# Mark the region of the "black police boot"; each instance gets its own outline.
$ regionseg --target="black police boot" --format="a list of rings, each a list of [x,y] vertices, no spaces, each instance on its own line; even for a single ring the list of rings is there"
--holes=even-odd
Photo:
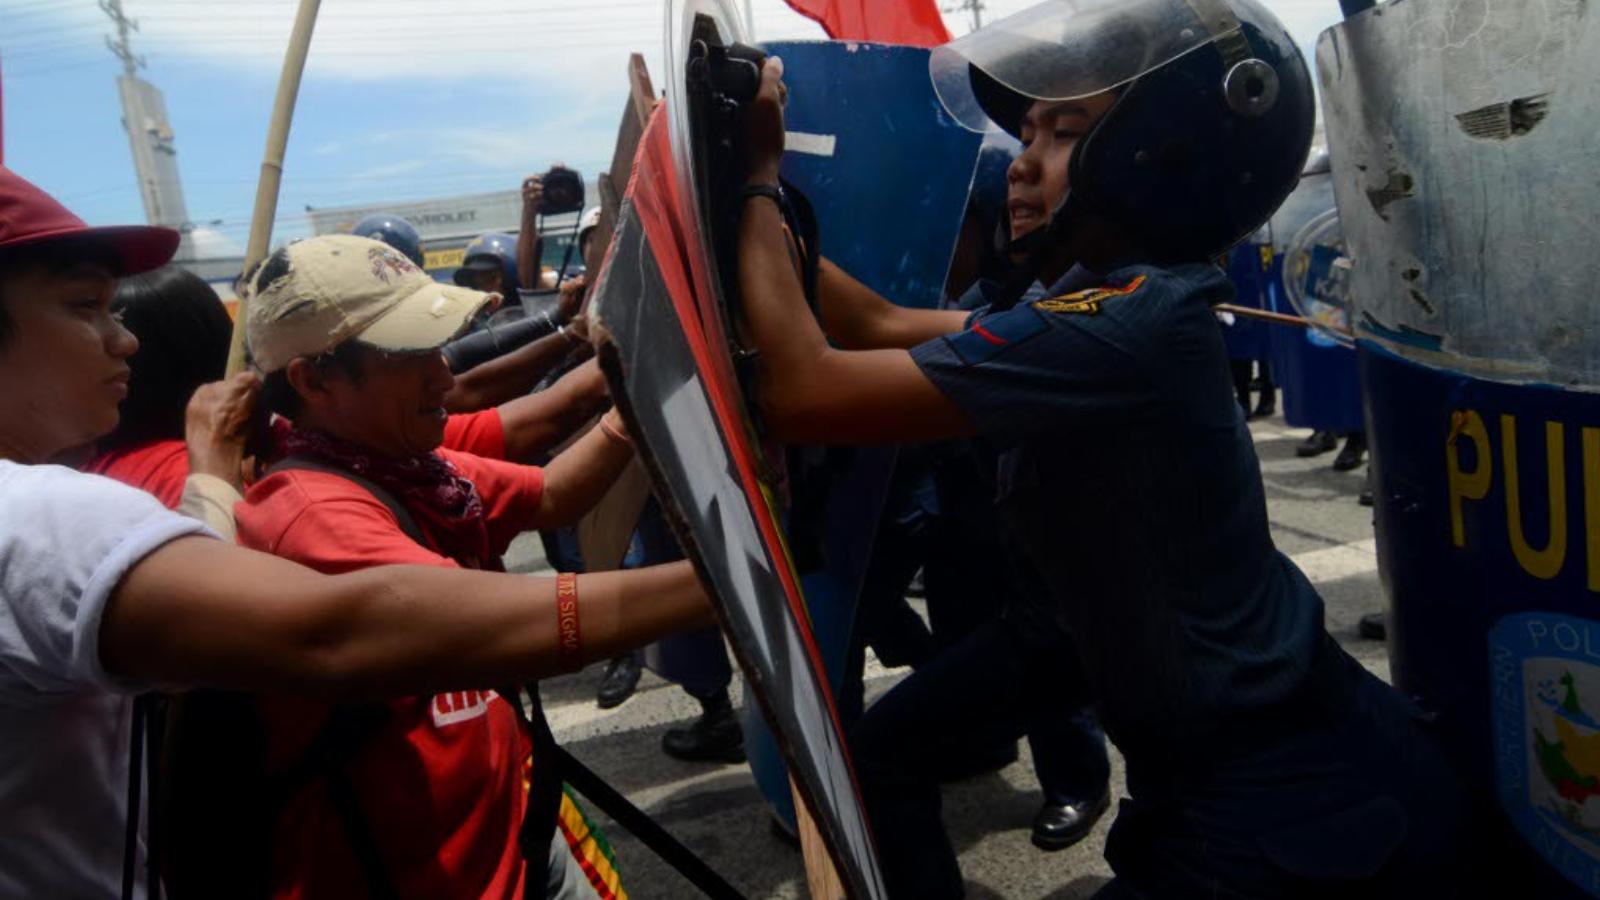
[[[597,692],[597,703],[600,709],[610,709],[619,706],[630,698],[634,693],[641,676],[641,663],[636,653],[629,653],[613,658],[608,664]]]
[[[1297,457],[1306,458],[1314,457],[1333,450],[1338,444],[1336,436],[1332,433],[1327,431],[1315,431],[1297,446],[1295,452]]]
[[[679,760],[701,762],[739,763],[745,760],[742,731],[737,715],[725,690],[709,698],[699,698],[703,711],[700,718],[687,727],[669,730],[663,735],[662,748],[665,753]]]
[[[1078,802],[1058,805],[1046,802],[1033,820],[1031,838],[1033,844],[1044,851],[1058,851],[1074,845],[1083,839],[1109,807],[1109,791],[1105,791],[1093,802]]]
[[[1352,433],[1347,437],[1344,445],[1332,464],[1333,469],[1340,472],[1351,471],[1360,466],[1364,459],[1367,443],[1364,433]]]
[[[1269,387],[1262,392],[1255,408],[1248,416],[1248,420],[1258,420],[1272,417],[1276,412],[1276,391]]]
[[[1361,638],[1369,640],[1386,640],[1386,613],[1378,612],[1363,615],[1359,621],[1358,633]]]

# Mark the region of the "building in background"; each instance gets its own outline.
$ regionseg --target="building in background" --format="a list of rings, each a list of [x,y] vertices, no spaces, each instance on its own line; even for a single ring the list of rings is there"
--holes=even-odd
[[[483,233],[496,231],[516,235],[520,229],[521,207],[520,190],[513,189],[425,200],[307,209],[313,235],[348,233],[354,225],[370,215],[385,214],[404,218],[417,228],[423,243],[426,270],[437,280],[448,282],[462,262],[466,245]],[[558,271],[566,259],[569,271],[583,264],[574,245],[568,260],[568,249],[574,242],[579,213],[547,217],[542,225],[545,238],[541,263],[547,268]],[[588,205],[598,204],[598,188],[592,181],[585,184],[585,195]]]

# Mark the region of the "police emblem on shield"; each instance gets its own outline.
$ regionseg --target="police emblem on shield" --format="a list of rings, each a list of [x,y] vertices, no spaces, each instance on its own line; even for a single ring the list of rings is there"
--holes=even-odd
[[[1505,617],[1490,633],[1491,668],[1497,787],[1502,806],[1530,845],[1551,864],[1593,896],[1600,896],[1600,717],[1600,630],[1593,622],[1559,614],[1529,613]]]

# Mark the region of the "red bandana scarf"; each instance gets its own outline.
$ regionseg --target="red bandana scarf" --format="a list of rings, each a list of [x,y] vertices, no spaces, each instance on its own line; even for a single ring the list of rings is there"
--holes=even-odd
[[[283,437],[283,456],[307,456],[349,471],[372,482],[392,494],[418,520],[427,534],[439,543],[438,551],[471,568],[484,568],[492,563],[482,501],[473,483],[461,475],[453,465],[435,453],[391,458],[323,432],[296,428]]]

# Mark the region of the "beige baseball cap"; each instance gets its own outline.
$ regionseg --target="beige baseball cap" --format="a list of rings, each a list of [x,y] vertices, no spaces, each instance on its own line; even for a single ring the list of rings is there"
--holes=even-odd
[[[327,235],[296,241],[270,255],[247,283],[246,335],[253,364],[264,374],[281,369],[296,357],[321,355],[352,337],[382,350],[413,351],[439,347],[458,333],[496,295],[436,282],[404,255],[380,241],[351,235]]]

